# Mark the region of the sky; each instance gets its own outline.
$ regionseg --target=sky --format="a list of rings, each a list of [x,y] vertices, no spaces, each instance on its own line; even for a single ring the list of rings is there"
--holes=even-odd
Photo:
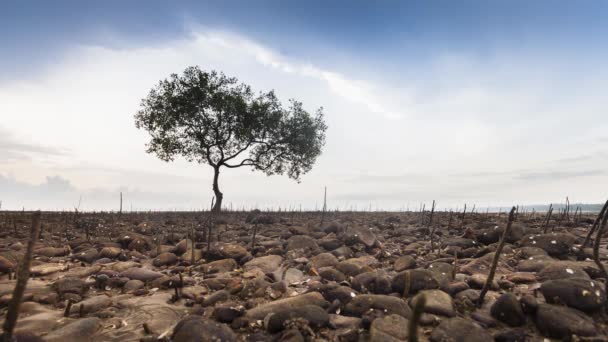
[[[356,1],[26,1],[0,0],[0,209],[72,209],[80,203],[80,210],[118,210],[120,191],[124,196],[125,210],[185,210],[207,208],[211,201],[212,168],[180,159],[168,164],[145,152],[148,134],[135,128],[134,117],[142,98],[161,80],[194,64],[205,70],[219,70],[252,86],[257,92],[274,89],[283,104],[295,97],[310,113],[323,106],[328,127],[326,144],[313,169],[297,183],[284,176],[268,176],[242,168],[221,171],[220,182],[225,205],[235,208],[321,208],[325,185],[329,209],[415,209],[436,199],[439,208],[503,206],[563,202],[567,195],[571,202],[604,203],[608,181],[608,69],[604,66],[608,56],[608,1]]]

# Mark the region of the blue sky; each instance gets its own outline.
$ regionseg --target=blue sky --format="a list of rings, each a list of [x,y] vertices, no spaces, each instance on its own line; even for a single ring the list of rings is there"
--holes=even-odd
[[[301,186],[281,177],[265,177],[246,171],[225,172],[225,200],[246,205],[303,204],[313,208],[325,184],[335,206],[377,204],[391,209],[434,199],[445,206],[456,206],[465,202],[492,205],[557,202],[569,195],[572,201],[604,202],[596,184],[606,183],[608,152],[606,105],[608,29],[608,1],[100,1],[4,1],[0,2],[0,183],[11,192],[4,206],[70,207],[70,201],[82,194],[92,208],[114,206],[112,198],[119,189],[132,193],[140,207],[153,208],[175,207],[190,208],[208,200],[210,172],[203,166],[182,163],[166,164],[143,152],[146,136],[133,127],[132,116],[141,98],[160,79],[191,64],[225,71],[260,90],[275,89],[283,100],[294,96],[310,108],[325,106],[330,127],[325,152]],[[260,196],[269,186],[277,191]],[[50,205],[49,198],[63,199]]]
[[[464,53],[482,57],[494,54],[503,49],[527,55],[550,54],[555,58],[568,60],[577,49],[577,57],[592,58],[583,55],[604,52],[606,45],[608,1],[389,1],[182,1],[27,1],[4,1],[0,13],[0,57],[4,61],[2,71],[10,73],[15,64],[26,72],[41,64],[50,63],[69,45],[95,43],[118,46],[125,44],[148,44],[188,34],[188,24],[192,23],[244,33],[263,44],[271,44],[284,54],[292,54],[331,66],[336,63],[326,57],[328,52],[382,63],[383,69],[410,63],[419,63],[439,52]]]

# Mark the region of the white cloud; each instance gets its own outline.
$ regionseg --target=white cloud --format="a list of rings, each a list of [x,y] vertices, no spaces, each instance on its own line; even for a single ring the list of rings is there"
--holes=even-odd
[[[604,151],[608,142],[601,141],[602,127],[608,124],[602,111],[607,102],[599,92],[572,92],[568,82],[577,81],[577,87],[602,88],[604,78],[600,73],[572,80],[529,65],[509,64],[505,57],[480,64],[477,59],[464,56],[437,56],[436,61],[426,61],[429,70],[416,70],[416,65],[404,65],[402,70],[379,70],[375,81],[364,80],[356,70],[327,70],[311,62],[278,54],[274,48],[262,45],[236,34],[196,28],[190,36],[154,46],[116,49],[96,45],[71,47],[60,64],[50,66],[34,78],[0,82],[0,115],[3,126],[20,146],[36,146],[68,152],[58,157],[44,158],[34,153],[26,160],[0,160],[0,175],[12,175],[19,184],[40,184],[51,174],[66,177],[79,192],[103,188],[111,192],[124,187],[181,198],[185,196],[206,203],[210,195],[210,172],[206,166],[192,165],[182,161],[166,164],[143,152],[147,133],[135,130],[132,119],[140,100],[158,81],[191,65],[223,71],[260,90],[276,89],[281,99],[298,98],[310,111],[322,105],[326,110],[329,129],[326,149],[313,170],[299,185],[283,177],[266,177],[243,169],[223,172],[221,181],[227,200],[252,205],[289,203],[313,206],[326,184],[330,189],[330,197],[345,205],[347,198],[368,198],[386,206],[399,207],[407,201],[449,198],[450,204],[472,199],[494,204],[530,201],[548,201],[566,194],[586,200],[601,200],[594,184],[603,175],[592,173],[556,187],[555,182],[537,180],[532,194],[530,184],[508,172],[489,181],[483,177],[455,180],[446,176],[455,173],[469,174],[529,169],[531,174],[570,174],[571,170],[552,170],[555,160]],[[382,82],[382,74],[387,72],[418,76],[397,82]],[[342,180],[361,176],[385,177],[386,181],[349,183]],[[608,163],[604,158],[600,164],[576,164],[586,170],[605,168]],[[403,174],[419,174],[423,177],[390,177]]]

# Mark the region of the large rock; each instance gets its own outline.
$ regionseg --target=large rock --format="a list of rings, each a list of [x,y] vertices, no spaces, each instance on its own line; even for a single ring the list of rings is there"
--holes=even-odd
[[[88,263],[92,263],[97,259],[99,254],[97,250],[94,248],[90,248],[86,250],[75,254],[74,253],[74,258],[80,261],[86,262]]]
[[[214,261],[206,264],[201,267],[205,273],[209,274],[231,272],[238,268],[237,262],[233,259],[229,258],[230,259],[223,259]]]
[[[260,269],[263,272],[267,274],[273,273],[277,269],[278,269],[284,259],[280,256],[276,255],[269,255],[255,258],[251,260],[244,264],[244,271],[250,271],[256,268]]]
[[[222,259],[231,258],[240,263],[242,259],[243,260],[250,255],[246,248],[238,244],[232,243],[219,243],[213,245],[207,256],[211,260],[217,260]]]
[[[313,251],[318,251],[318,246],[314,238],[304,235],[295,235],[287,240],[287,250],[305,249]]]
[[[83,314],[93,313],[110,306],[113,304],[112,299],[106,295],[100,295],[91,297],[79,303],[72,306],[69,314],[74,314],[82,312]]]
[[[309,305],[316,305],[324,308],[328,306],[329,304],[319,292],[310,292],[309,293],[270,302],[256,307],[250,310],[245,314],[245,318],[252,320],[257,320],[264,319],[264,317],[270,313],[286,309],[299,307]]]
[[[412,256],[406,255],[407,256],[402,256],[395,260],[394,265],[394,271],[399,272],[411,269],[416,267],[416,261]]]
[[[236,336],[228,325],[215,322],[199,316],[190,316],[183,319],[175,326],[171,340],[174,342],[218,342],[216,341],[229,342],[236,341]]]
[[[158,255],[153,261],[153,265],[157,267],[166,266],[172,265],[177,263],[178,259],[178,257],[174,254],[169,252],[165,252]]]
[[[103,247],[99,253],[99,257],[104,258],[114,259],[118,258],[121,254],[122,253],[122,249],[118,247]]]
[[[443,316],[452,317],[456,315],[456,310],[455,312],[453,301],[451,296],[443,291],[439,290],[425,290],[420,292],[413,298],[411,303],[412,307],[415,306],[417,301],[420,300],[421,296],[425,296],[426,300],[426,303],[424,308],[424,312]]]
[[[388,315],[388,316],[377,318],[372,322],[370,329],[370,342],[397,342],[406,341],[408,337],[408,320],[401,316],[397,315]]]
[[[163,277],[163,274],[158,272],[143,268],[131,268],[121,272],[120,276],[132,279],[143,281],[143,282],[150,281]]]
[[[339,262],[338,260],[333,254],[329,253],[321,253],[311,258],[310,261],[313,267],[317,268],[332,266],[336,266]]]
[[[367,247],[373,247],[377,242],[376,238],[374,234],[371,230],[371,228],[367,228],[358,226],[348,227],[344,235],[344,240],[347,245],[352,245],[357,243],[361,243]]]
[[[407,304],[401,299],[396,297],[385,295],[378,295],[367,294],[363,295],[358,295],[351,300],[346,306],[344,310],[345,315],[361,317],[365,313],[371,310],[378,310],[386,314],[396,314],[406,318],[411,317],[411,310]]]
[[[351,258],[343,261],[336,265],[336,269],[348,276],[355,276],[361,273],[370,271],[374,270],[370,266],[378,261],[372,256],[363,256],[356,258]]]
[[[53,284],[53,288],[57,291],[58,294],[63,295],[67,293],[72,293],[82,295],[88,288],[83,280],[77,278],[71,277],[66,277],[59,279]]]
[[[399,273],[393,278],[392,283],[392,287],[393,291],[403,294],[405,290],[406,284],[406,274],[409,274],[409,294],[414,294],[421,290],[436,289],[440,286],[438,282],[431,271],[418,269],[413,269],[415,270],[410,270]]]
[[[46,247],[45,247],[38,249],[34,252],[35,255],[39,255],[49,257],[54,257],[65,256],[69,254],[70,252],[69,248]]]
[[[290,308],[284,308],[268,315],[265,320],[266,329],[271,333],[276,333],[284,329],[284,323],[288,320],[296,318],[301,318],[306,320],[311,327],[316,328],[325,327],[329,322],[329,316],[323,308],[315,305],[305,305],[305,306]]]
[[[536,313],[535,319],[537,328],[547,337],[562,339],[571,339],[572,335],[583,336],[593,336],[598,333],[591,318],[578,310],[551,304],[539,304]]]
[[[60,328],[53,331],[44,337],[46,342],[79,342],[92,339],[91,336],[95,334],[101,327],[101,319],[94,317],[85,318],[76,320]]]
[[[541,285],[540,290],[548,303],[562,303],[574,308],[584,311],[589,312],[599,309],[603,306],[606,300],[606,295],[603,284],[584,278],[565,278],[546,281]]]
[[[435,328],[433,330],[430,337],[430,341],[435,342],[490,342],[494,341],[493,336],[488,333],[481,327],[469,320],[459,317],[455,317],[443,321]]]
[[[498,298],[491,307],[491,315],[498,320],[503,322],[511,326],[520,326],[526,323],[526,317],[516,296],[511,293],[505,293]]]
[[[392,291],[391,279],[382,271],[373,271],[369,272],[362,273],[354,277],[352,281],[352,287],[360,292],[368,292],[378,294],[390,294]]]
[[[590,279],[589,275],[580,267],[577,265],[564,265],[560,262],[549,262],[536,275],[539,281],[553,280],[558,279],[575,278]]]
[[[523,246],[537,247],[543,249],[551,256],[562,258],[568,255],[572,246],[573,246],[577,239],[572,234],[566,233],[550,233],[546,234],[538,234],[528,235],[523,238],[521,242]]]
[[[2,256],[0,256],[0,273],[7,273],[15,270],[15,263]]]
[[[476,234],[476,239],[481,243],[488,245],[499,241],[506,227],[505,223],[489,228],[480,230]],[[510,243],[514,243],[520,241],[523,237],[525,233],[526,229],[524,226],[518,223],[513,223],[511,229],[505,237],[505,242]]]
[[[488,275],[495,253],[488,253],[478,258],[474,259],[462,267],[460,268],[460,272],[471,275],[478,274]],[[505,258],[504,252],[499,259],[496,269],[496,274],[499,275],[509,273],[512,271],[508,265],[504,262]]]

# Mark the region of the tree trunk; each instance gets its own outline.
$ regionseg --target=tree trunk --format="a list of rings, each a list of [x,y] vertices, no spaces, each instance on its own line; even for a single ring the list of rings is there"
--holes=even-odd
[[[215,203],[212,210],[215,212],[219,212],[221,211],[223,195],[219,188],[218,182],[219,174],[219,166],[218,166],[214,168],[214,170],[213,189],[215,197]]]

